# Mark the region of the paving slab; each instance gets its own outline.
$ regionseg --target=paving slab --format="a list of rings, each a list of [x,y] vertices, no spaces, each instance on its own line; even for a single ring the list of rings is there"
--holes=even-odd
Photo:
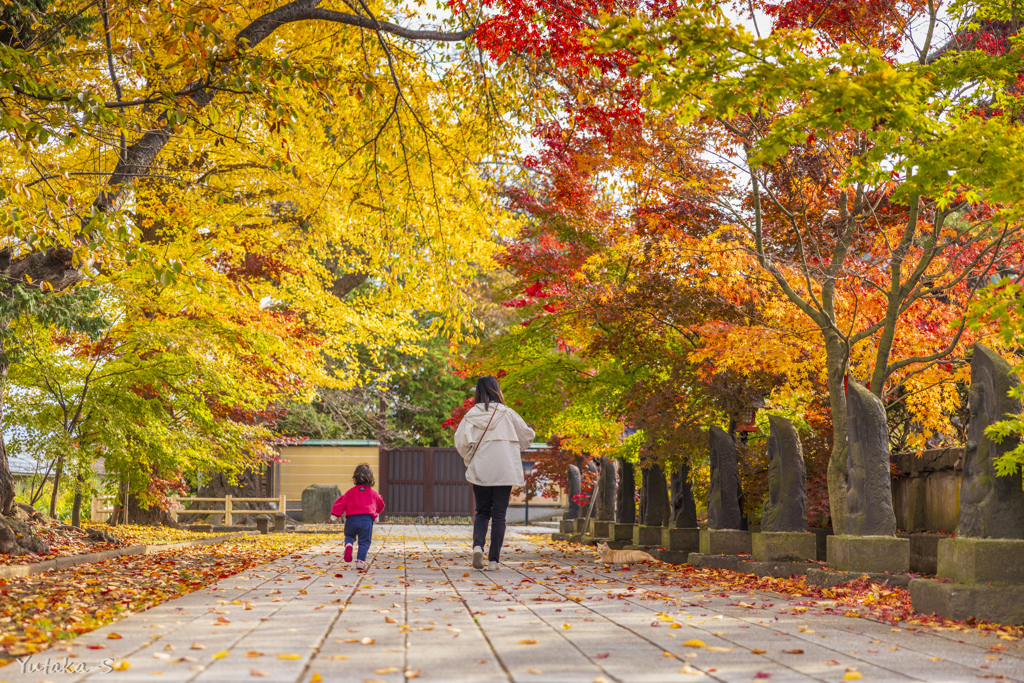
[[[854,671],[865,681],[1024,681],[1024,643],[975,632],[901,628],[867,618],[802,611],[802,599],[738,587],[727,591],[718,586],[682,585],[698,569],[660,565],[625,568],[598,564],[592,550],[544,543],[536,536],[510,530],[501,570],[482,572],[469,567],[469,526],[407,526],[379,524],[365,573],[342,561],[342,541],[337,539],[250,570],[1,668],[0,682],[208,682],[267,681],[285,683],[322,681],[578,683],[653,683],[687,681],[798,683],[814,681],[840,682]]]

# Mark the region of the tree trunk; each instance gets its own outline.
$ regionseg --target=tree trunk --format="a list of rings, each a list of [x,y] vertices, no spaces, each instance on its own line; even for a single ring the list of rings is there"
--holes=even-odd
[[[64,455],[58,456],[55,475],[49,508],[49,513],[50,517],[56,517],[56,503],[58,495],[59,484],[62,477],[64,461]]]
[[[127,523],[148,526],[166,526],[175,528],[179,528],[179,524],[172,518],[169,512],[155,505],[147,508],[141,506],[137,497],[133,494],[129,494],[126,509],[126,515]]]
[[[0,515],[9,516],[13,513],[13,504],[15,496],[15,484],[10,470],[4,435],[0,430]],[[2,340],[0,340],[0,420],[2,420],[4,412],[7,378],[9,367],[9,363],[6,359],[5,351]],[[6,328],[7,322],[1,323]]]
[[[81,489],[84,483],[84,477],[79,473],[76,477],[76,487],[73,504],[71,525],[78,528],[81,528],[81,516],[82,494]]]
[[[847,436],[845,382],[847,363],[847,355],[845,345],[839,335],[831,330],[824,330],[826,353],[826,365],[831,414],[833,425],[833,446],[827,471],[828,493],[832,527],[835,534],[843,534],[845,529],[847,476]]]

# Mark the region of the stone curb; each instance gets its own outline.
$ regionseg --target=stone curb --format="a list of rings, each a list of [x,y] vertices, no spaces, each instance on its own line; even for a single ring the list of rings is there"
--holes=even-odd
[[[136,545],[104,551],[57,558],[32,564],[6,566],[0,567],[0,579],[16,578],[49,571],[62,569],[81,564],[93,563],[126,555],[145,555],[170,550],[174,550],[183,548],[217,544],[232,538],[257,535],[257,532],[245,531],[213,537],[175,543],[163,544]]]

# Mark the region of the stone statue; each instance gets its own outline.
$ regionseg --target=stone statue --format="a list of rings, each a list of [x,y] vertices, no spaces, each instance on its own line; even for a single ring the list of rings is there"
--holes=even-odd
[[[796,429],[790,421],[782,417],[773,415],[769,417],[770,432],[767,447],[770,462],[768,480],[768,498],[763,505],[761,532],[803,532],[807,530],[806,513],[806,474],[801,443]]]
[[[646,491],[646,503],[641,523],[648,526],[667,526],[671,517],[671,511],[665,474],[661,466],[656,464],[644,469],[642,486]]]
[[[567,469],[568,489],[567,493],[568,499],[568,510],[563,514],[563,519],[570,520],[577,519],[580,515],[580,506],[576,499],[581,492],[581,474],[579,468],[575,465],[570,464]]]
[[[617,484],[616,461],[602,456],[598,487],[598,498],[595,511],[595,519],[601,521],[615,521],[616,489]]]
[[[632,525],[637,522],[636,505],[636,490],[634,468],[631,462],[623,460],[619,462],[619,481],[617,490],[616,513],[616,523]]]
[[[884,405],[880,399],[853,379],[849,379],[847,385],[847,516],[842,534],[857,536],[895,536],[896,521],[892,503],[890,465],[887,422]]]
[[[711,427],[709,431],[710,451],[710,483],[708,495],[708,529],[728,529],[741,530],[744,526],[739,503],[739,486],[735,443],[731,436],[719,427]]]
[[[960,517],[956,532],[956,537],[1024,539],[1024,494],[1020,469],[1012,475],[997,476],[994,461],[1005,453],[1015,448],[1019,443],[1016,439],[1006,438],[997,444],[984,434],[986,428],[993,423],[1022,412],[1021,402],[1007,393],[1019,384],[1019,379],[1012,374],[1010,364],[991,350],[980,344],[974,344],[971,366],[971,384],[969,394],[969,408],[970,418],[960,491]]]
[[[677,528],[697,528],[697,520],[696,505],[692,487],[689,478],[690,469],[688,463],[684,462],[680,467],[671,473],[670,478],[672,510],[672,525]]]

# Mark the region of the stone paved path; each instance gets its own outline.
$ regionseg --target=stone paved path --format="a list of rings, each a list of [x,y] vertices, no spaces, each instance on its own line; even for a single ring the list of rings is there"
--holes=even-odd
[[[627,572],[594,564],[592,554],[562,552],[513,534],[505,552],[507,563],[500,572],[477,572],[467,566],[468,527],[423,527],[379,525],[369,572],[358,574],[342,561],[341,538],[239,575],[82,636],[76,643],[32,657],[31,666],[51,665],[50,672],[22,673],[18,661],[0,669],[0,681],[106,682],[214,681],[383,681],[579,683],[703,681],[840,681],[861,676],[863,681],[941,681],[1024,680],[1024,644],[963,632],[912,632],[867,619],[792,613],[795,601],[773,594],[744,592],[707,594],[644,581],[658,570],[642,568]],[[71,673],[53,670],[64,661],[90,673]],[[694,637],[721,651],[683,646]]]

